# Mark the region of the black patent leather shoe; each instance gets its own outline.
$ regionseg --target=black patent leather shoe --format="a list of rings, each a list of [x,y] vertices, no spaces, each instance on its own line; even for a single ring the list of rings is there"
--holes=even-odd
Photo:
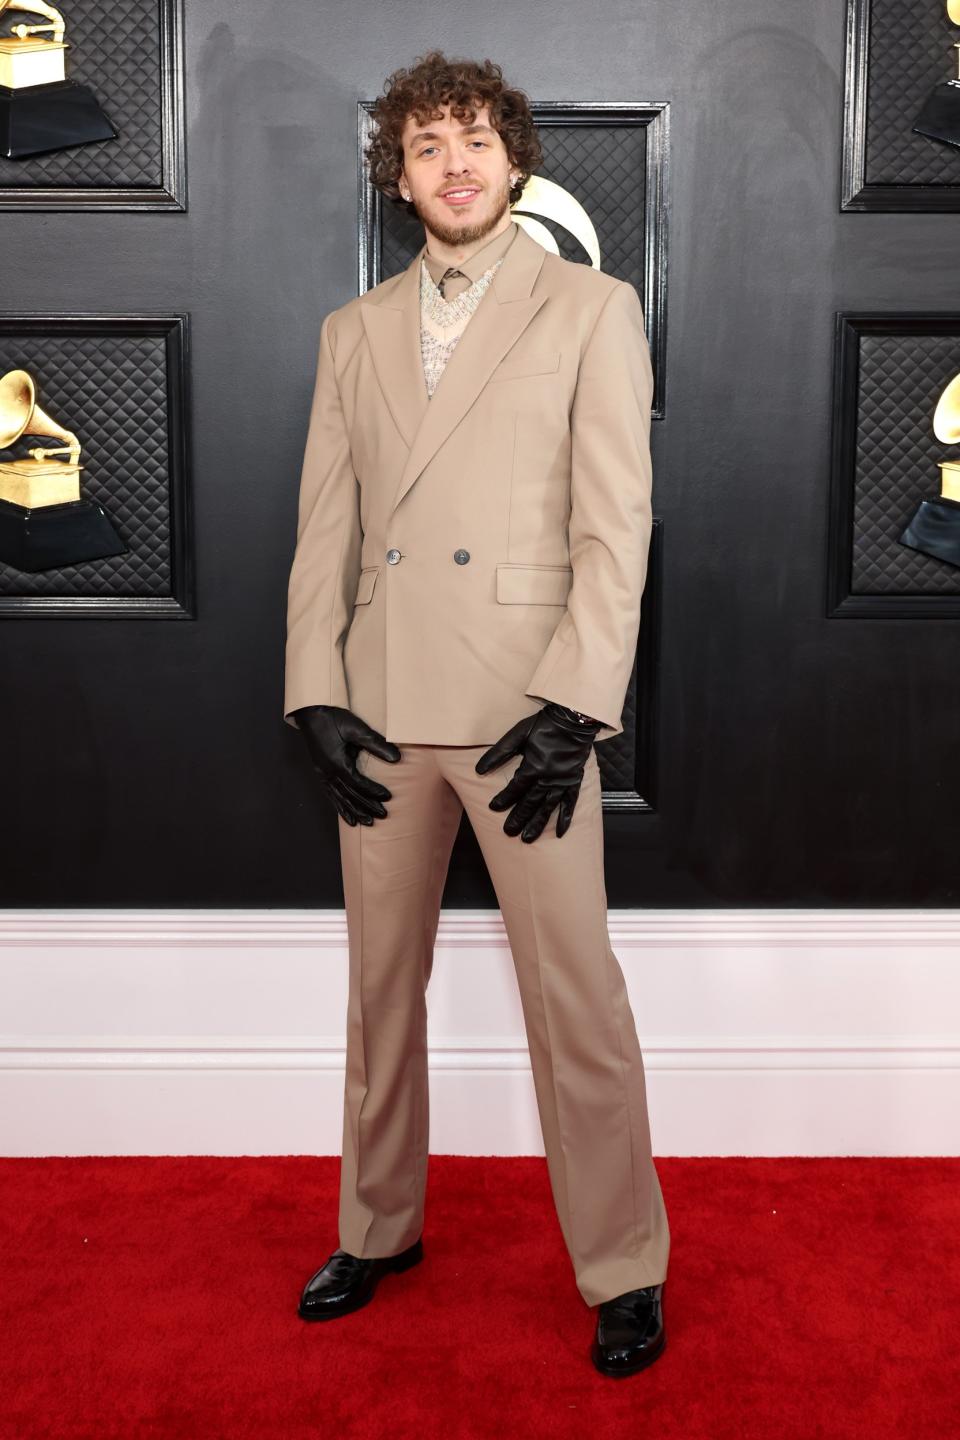
[[[419,1262],[423,1258],[422,1237],[405,1250],[389,1257],[359,1258],[341,1249],[337,1249],[307,1283],[303,1290],[298,1308],[299,1317],[309,1321],[335,1318],[361,1308],[371,1300],[382,1275],[389,1272],[401,1273]]]
[[[603,1374],[618,1377],[631,1375],[645,1368],[656,1360],[665,1347],[666,1340],[662,1313],[662,1292],[664,1282],[655,1285],[634,1289],[599,1305],[595,1336],[591,1348],[591,1357],[596,1368]]]

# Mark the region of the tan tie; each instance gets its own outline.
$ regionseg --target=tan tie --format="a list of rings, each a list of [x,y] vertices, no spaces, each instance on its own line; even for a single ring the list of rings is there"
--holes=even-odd
[[[438,288],[445,301],[454,298],[470,287],[471,281],[458,268],[450,267],[445,272],[438,283]]]

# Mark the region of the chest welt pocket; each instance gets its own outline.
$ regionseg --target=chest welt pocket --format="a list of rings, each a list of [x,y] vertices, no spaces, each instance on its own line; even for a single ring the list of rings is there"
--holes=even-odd
[[[497,602],[505,603],[565,605],[573,578],[573,569],[568,566],[526,565],[510,563],[497,564]]]
[[[354,604],[359,605],[369,603],[372,597],[380,568],[378,564],[377,566],[361,569]]]
[[[520,356],[508,355],[501,364],[492,371],[487,383],[493,383],[503,380],[511,380],[555,373],[559,368],[560,352],[556,350],[528,351]]]

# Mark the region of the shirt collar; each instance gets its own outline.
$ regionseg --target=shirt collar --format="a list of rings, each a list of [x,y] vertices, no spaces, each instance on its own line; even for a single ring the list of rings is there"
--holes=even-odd
[[[504,254],[514,239],[519,226],[514,220],[503,233],[498,234],[456,267],[473,283],[483,275],[490,266]],[[436,258],[424,248],[423,261],[434,283],[438,284],[450,265],[447,261]]]

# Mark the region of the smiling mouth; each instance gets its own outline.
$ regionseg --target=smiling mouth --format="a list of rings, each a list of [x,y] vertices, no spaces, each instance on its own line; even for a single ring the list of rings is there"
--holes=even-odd
[[[461,189],[444,192],[441,197],[448,203],[455,204],[465,204],[472,200],[476,195],[480,193],[478,187],[469,187]]]

